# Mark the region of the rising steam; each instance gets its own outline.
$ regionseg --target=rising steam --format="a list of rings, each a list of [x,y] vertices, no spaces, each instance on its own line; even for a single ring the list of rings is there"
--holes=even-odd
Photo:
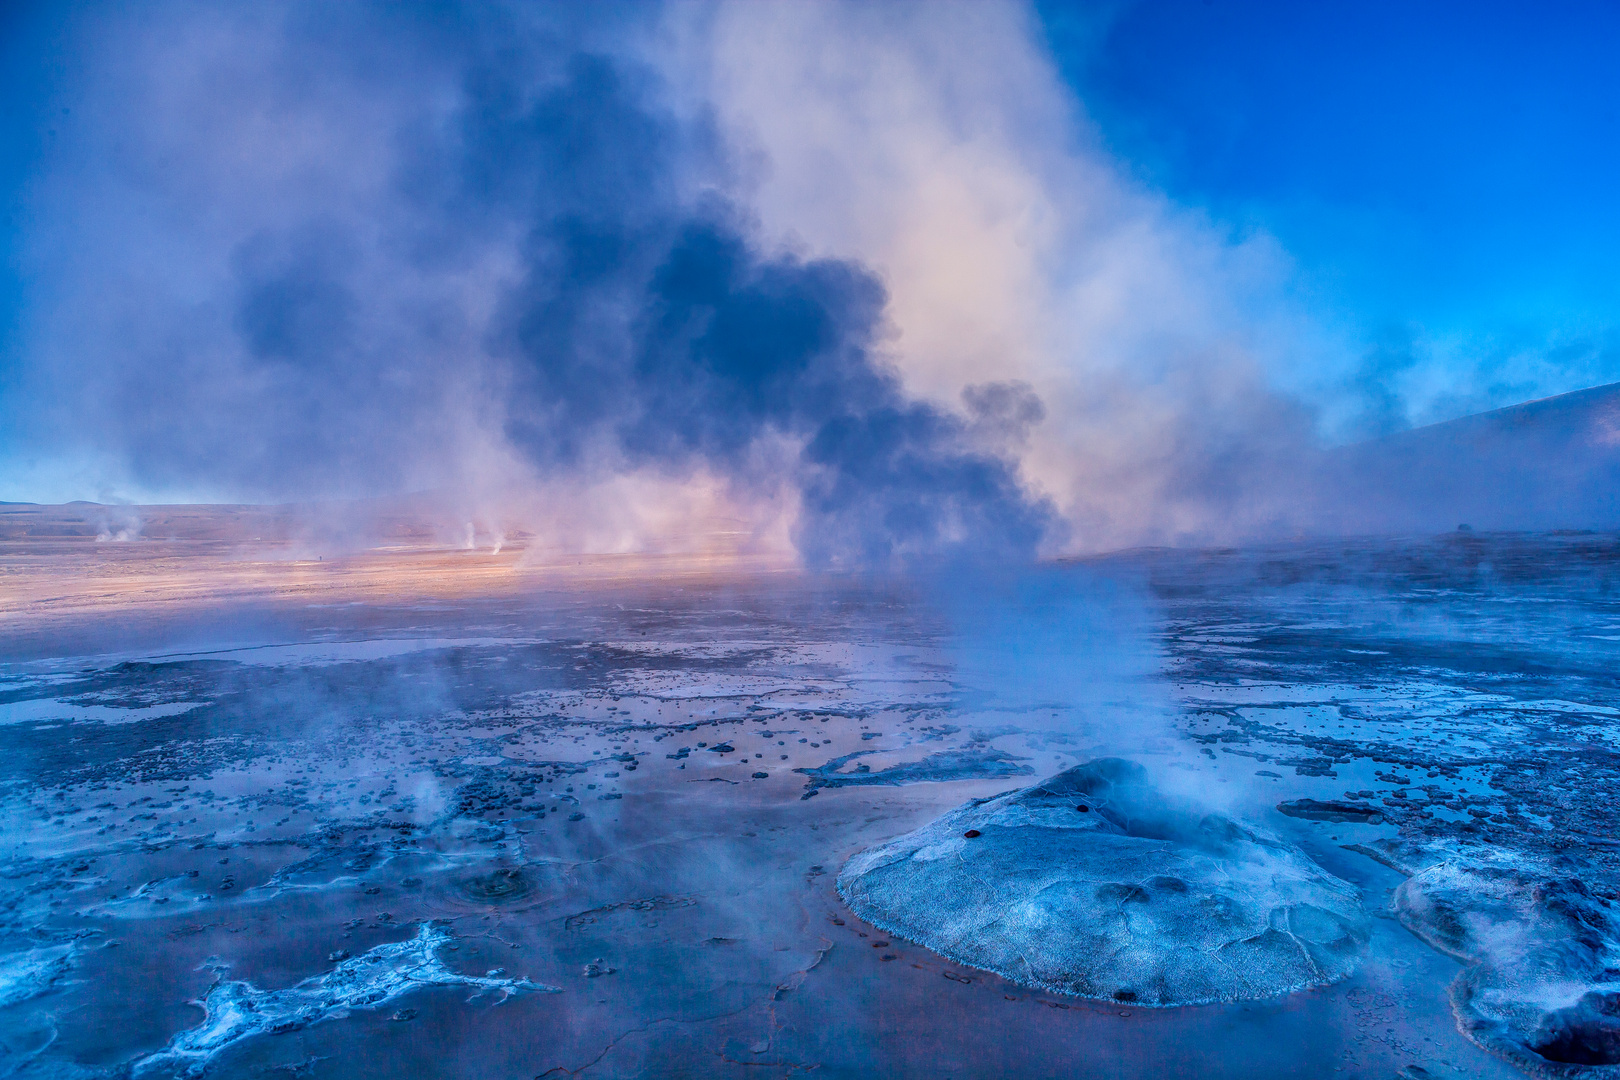
[[[791,546],[811,565],[891,565],[969,553],[1007,559],[1136,543],[1246,537],[1309,527],[1319,516],[1319,434],[1345,407],[1331,392],[1354,367],[1345,344],[1293,306],[1286,258],[1262,235],[1235,237],[1134,183],[1110,158],[1049,62],[1032,12],[1018,4],[343,5],[200,5],[172,2],[131,11],[91,5],[63,18],[60,135],[30,195],[23,362],[4,398],[14,482],[64,494],[291,501],[427,493],[454,540],[526,530],[563,546],[605,551],[679,546],[697,530],[721,528],[759,547]]]

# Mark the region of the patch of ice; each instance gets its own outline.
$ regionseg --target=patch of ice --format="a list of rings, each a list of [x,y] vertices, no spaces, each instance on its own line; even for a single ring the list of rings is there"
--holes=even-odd
[[[261,990],[244,981],[218,979],[198,1005],[205,1013],[202,1024],[174,1036],[163,1050],[134,1062],[132,1072],[140,1074],[166,1068],[179,1075],[198,1076],[210,1059],[229,1047],[256,1035],[281,1033],[301,1029],[353,1010],[378,1008],[414,990],[431,986],[471,986],[479,993],[500,993],[500,1000],[522,992],[561,993],[560,988],[521,979],[466,975],[453,971],[440,960],[436,951],[452,939],[447,930],[425,922],[415,937],[405,941],[380,945],[357,957],[340,961],[333,970],[280,990]]]
[[[0,703],[0,726],[46,720],[81,721],[98,721],[110,723],[127,723],[185,714],[205,703],[199,702],[173,702],[133,708],[95,704],[82,705],[56,699],[43,698]]]
[[[30,999],[46,992],[70,970],[72,947],[67,945],[34,948],[0,957],[0,1007],[9,1006]]]
[[[154,655],[145,658],[170,662],[204,659],[224,659],[245,664],[268,666],[301,665],[320,665],[350,661],[378,660],[412,653],[460,648],[486,648],[546,643],[545,638],[448,637],[377,638],[244,646],[215,650]]]

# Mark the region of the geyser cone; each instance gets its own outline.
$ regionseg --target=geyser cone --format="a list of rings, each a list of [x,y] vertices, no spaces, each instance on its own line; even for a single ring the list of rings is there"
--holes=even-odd
[[[839,891],[860,918],[957,961],[1045,990],[1143,1005],[1167,1006],[1263,998],[1335,981],[1350,973],[1367,938],[1365,916],[1356,889],[1322,870],[1294,846],[1216,814],[1203,814],[1162,795],[1135,762],[1111,758],[1080,765],[1033,787],[966,804],[923,828],[853,857],[838,878]]]

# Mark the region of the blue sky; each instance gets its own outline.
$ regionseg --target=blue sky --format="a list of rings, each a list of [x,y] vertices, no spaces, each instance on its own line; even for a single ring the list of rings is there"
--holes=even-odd
[[[32,5],[0,3],[0,101],[6,105],[0,109],[0,379],[5,379],[15,361],[15,325],[21,300],[16,251],[23,215],[22,192],[39,160],[44,139],[50,138],[46,104],[54,81],[47,16]]]
[[[1371,346],[1428,336],[1463,341],[1466,351],[1606,347],[1620,380],[1613,339],[1620,308],[1620,3],[1233,3],[1226,0],[1148,0],[1108,5],[1042,0],[1039,9],[1061,68],[1114,152],[1144,181],[1236,228],[1270,231],[1296,261],[1314,301],[1342,315]],[[1590,359],[1566,374],[1576,384],[1595,370]]]

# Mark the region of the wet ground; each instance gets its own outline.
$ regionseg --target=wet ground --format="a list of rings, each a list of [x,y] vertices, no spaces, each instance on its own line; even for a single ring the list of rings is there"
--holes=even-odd
[[[132,612],[117,626],[120,648],[151,624],[151,648],[96,653],[96,626],[18,635],[0,685],[0,1071],[23,1076],[558,1076],[1505,1077],[1523,1073],[1460,1032],[1448,990],[1470,961],[1441,953],[1393,917],[1391,895],[1412,871],[1378,842],[1468,844],[1555,862],[1606,906],[1617,880],[1610,799],[1620,775],[1620,594],[1610,595],[1614,537],[1458,537],[1434,541],[1289,547],[1246,553],[1140,553],[1048,573],[1096,583],[1069,597],[1089,634],[1027,641],[920,586],[766,576],[720,584],[628,585],[500,598],[209,614],[188,634],[183,616]],[[1360,892],[1374,920],[1365,961],[1336,985],[1251,1004],[1150,1009],[1034,991],[883,935],[848,912],[833,885],[845,860],[962,804],[1124,749],[1164,783],[1287,838]],[[1138,612],[1117,636],[1092,614],[1095,596]],[[1062,659],[1069,648],[1123,654],[1119,663]]]

